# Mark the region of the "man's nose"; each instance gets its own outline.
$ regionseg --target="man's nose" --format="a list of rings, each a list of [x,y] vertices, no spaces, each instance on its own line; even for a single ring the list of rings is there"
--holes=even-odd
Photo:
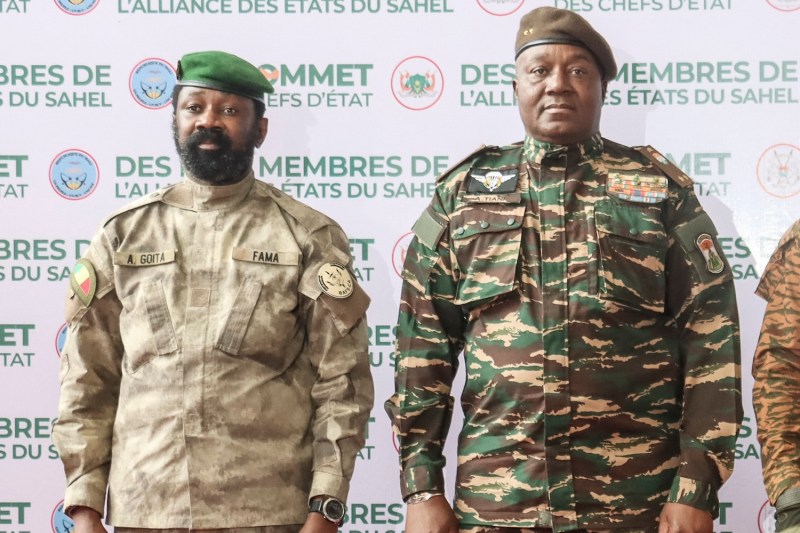
[[[220,120],[220,116],[217,112],[212,109],[210,109],[203,112],[198,118],[196,125],[197,128],[205,129],[209,129],[219,127]]]
[[[556,69],[551,71],[548,77],[547,84],[547,89],[552,92],[562,92],[570,90],[571,86],[570,83],[569,74],[566,70]]]

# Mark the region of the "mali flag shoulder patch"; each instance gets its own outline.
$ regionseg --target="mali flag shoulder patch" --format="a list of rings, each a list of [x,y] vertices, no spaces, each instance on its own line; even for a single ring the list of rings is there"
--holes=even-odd
[[[80,258],[70,274],[70,280],[71,288],[83,304],[88,308],[95,295],[97,287],[97,279],[94,267],[88,259]]]

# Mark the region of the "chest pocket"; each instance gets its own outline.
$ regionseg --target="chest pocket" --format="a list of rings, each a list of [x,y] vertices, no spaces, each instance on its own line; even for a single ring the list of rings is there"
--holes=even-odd
[[[135,290],[122,290],[120,296],[124,301],[124,308],[120,320],[120,332],[125,349],[125,364],[129,372],[134,373],[151,361],[154,357],[171,354],[179,348],[162,278],[175,268],[176,254],[174,250],[142,252],[121,251],[116,252],[113,259],[120,279],[120,287],[135,287]]]
[[[635,308],[660,313],[664,312],[665,298],[665,261],[668,244],[659,206],[622,205],[608,200],[595,203],[595,224],[597,228],[601,268],[599,279],[600,293],[609,299]]]
[[[518,285],[517,275],[525,204],[469,204],[451,217],[451,228],[454,250],[460,272],[455,303],[460,304],[472,303],[501,295],[513,291]]]
[[[231,255],[240,281],[234,298],[226,312],[226,319],[215,344],[217,348],[230,355],[253,360],[262,364],[274,375],[282,373],[294,360],[302,342],[301,325],[297,317],[298,301],[298,290],[301,256],[300,251],[268,251],[249,248],[235,247]]]

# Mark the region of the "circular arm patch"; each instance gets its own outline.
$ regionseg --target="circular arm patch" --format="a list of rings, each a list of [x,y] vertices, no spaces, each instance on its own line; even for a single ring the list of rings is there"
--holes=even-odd
[[[322,265],[319,270],[317,277],[318,283],[323,292],[334,298],[347,298],[353,293],[354,287],[354,282],[348,270],[343,266],[337,263],[328,262]]]

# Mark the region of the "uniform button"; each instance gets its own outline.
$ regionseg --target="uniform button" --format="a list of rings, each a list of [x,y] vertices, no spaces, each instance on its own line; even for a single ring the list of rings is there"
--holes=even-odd
[[[481,221],[480,223],[480,227],[483,229],[485,229],[489,227],[489,223],[485,221]]]
[[[639,233],[637,229],[633,228],[632,228],[628,230],[631,235],[638,235]]]
[[[513,218],[509,218],[506,223],[507,223],[508,227],[509,226],[513,225],[515,223],[515,219]]]
[[[460,227],[456,229],[456,234],[461,235],[465,232],[465,228],[461,227]]]

